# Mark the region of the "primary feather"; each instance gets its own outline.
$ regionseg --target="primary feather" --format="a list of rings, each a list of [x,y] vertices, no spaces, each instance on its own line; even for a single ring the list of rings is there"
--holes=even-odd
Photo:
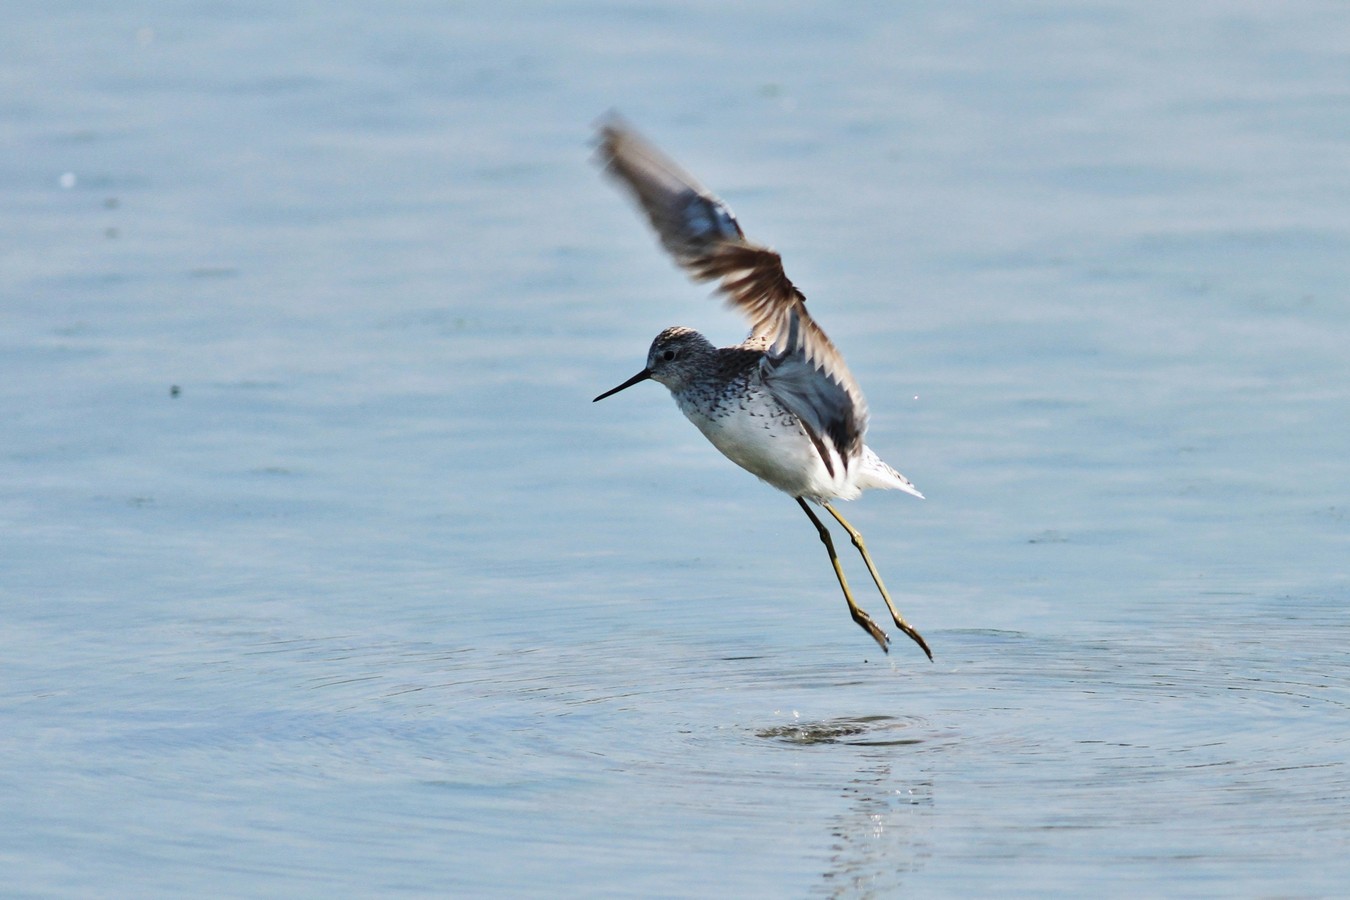
[[[751,322],[749,342],[762,338],[768,345],[762,364],[764,385],[786,409],[795,414],[817,443],[828,441],[836,452],[823,454],[827,468],[833,469],[835,454],[846,471],[861,456],[868,417],[866,402],[839,352],[806,310],[805,297],[786,276],[779,253],[748,240],[730,208],[621,120],[613,117],[601,129],[599,153],[607,171],[629,190],[648,217],[664,247],[694,280],[717,282],[729,305],[741,311]]]

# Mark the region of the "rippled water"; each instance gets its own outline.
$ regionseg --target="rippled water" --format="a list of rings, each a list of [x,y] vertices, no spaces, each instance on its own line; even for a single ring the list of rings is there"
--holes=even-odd
[[[0,786],[5,892],[23,896],[411,894],[593,895],[1340,895],[1350,872],[1350,523],[1349,99],[1350,25],[1335,4],[858,5],[850,8],[500,5],[471,12],[435,4],[276,6],[66,3],[11,10],[1,36],[4,319],[0,339]],[[874,414],[868,441],[930,498],[873,494],[848,507],[901,606],[936,651],[932,665],[906,643],[884,658],[848,616],[814,531],[792,503],[719,458],[654,385],[591,406],[590,398],[638,369],[652,334],[679,321],[730,343],[744,326],[680,278],[586,156],[591,121],[616,106],[730,200],[750,234],[774,245],[864,385]],[[865,607],[882,607],[848,546],[844,559]]]

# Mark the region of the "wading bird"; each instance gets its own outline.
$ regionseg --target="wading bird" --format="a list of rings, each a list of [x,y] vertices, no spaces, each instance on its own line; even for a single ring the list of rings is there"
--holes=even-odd
[[[668,388],[685,416],[730,460],[795,499],[815,527],[826,548],[853,619],[888,653],[889,637],[855,601],[828,530],[808,503],[818,504],[846,529],[887,605],[896,626],[933,657],[923,637],[898,613],[859,532],[832,506],[833,499],[853,500],[865,489],[896,489],[923,499],[916,487],[863,443],[869,413],[861,391],[836,348],[806,310],[805,299],[786,276],[778,252],[748,240],[729,207],[616,116],[600,128],[598,156],[605,170],[629,191],[650,220],[663,246],[695,281],[719,281],[718,290],[752,322],[750,335],[743,344],[718,349],[695,330],[679,326],[665,329],[651,343],[645,367],[632,378],[593,399],[600,400],[650,378]]]

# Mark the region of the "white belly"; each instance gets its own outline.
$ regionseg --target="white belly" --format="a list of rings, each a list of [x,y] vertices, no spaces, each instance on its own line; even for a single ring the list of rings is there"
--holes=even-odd
[[[854,498],[861,492],[844,473],[842,465],[836,465],[836,474],[832,476],[824,464],[815,446],[798,421],[763,392],[755,391],[734,406],[723,406],[708,413],[693,404],[677,401],[685,414],[720,452],[733,462],[775,487],[793,496],[821,500]]]

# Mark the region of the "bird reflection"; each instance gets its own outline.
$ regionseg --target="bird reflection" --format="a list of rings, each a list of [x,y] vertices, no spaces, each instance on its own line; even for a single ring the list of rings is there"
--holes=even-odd
[[[906,876],[923,868],[934,852],[926,839],[933,805],[933,782],[927,778],[912,781],[912,772],[898,777],[892,774],[894,759],[873,759],[843,790],[851,805],[830,823],[829,829],[832,836],[830,868],[822,874],[821,892],[829,897],[897,896],[906,885]]]

